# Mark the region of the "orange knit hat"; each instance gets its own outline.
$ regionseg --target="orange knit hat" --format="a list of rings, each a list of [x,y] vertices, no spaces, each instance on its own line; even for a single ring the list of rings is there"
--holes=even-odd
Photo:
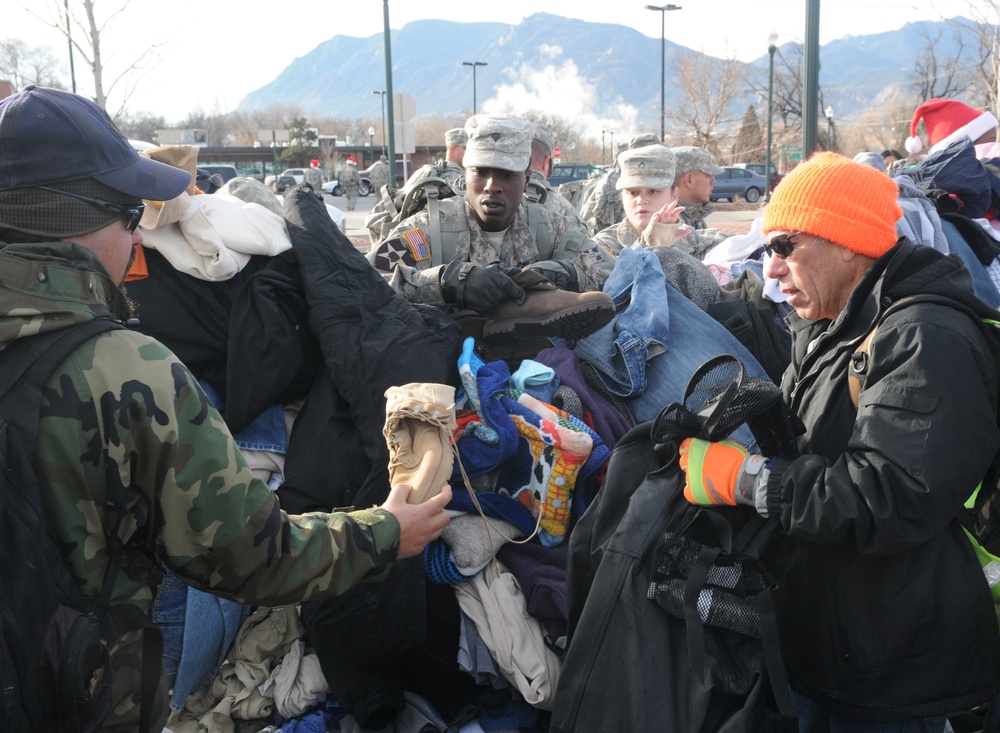
[[[828,240],[865,256],[877,258],[892,248],[897,240],[895,223],[903,214],[897,202],[898,186],[885,174],[832,152],[821,152],[797,167],[778,184],[765,210],[762,230],[765,235],[775,230],[804,232]]]

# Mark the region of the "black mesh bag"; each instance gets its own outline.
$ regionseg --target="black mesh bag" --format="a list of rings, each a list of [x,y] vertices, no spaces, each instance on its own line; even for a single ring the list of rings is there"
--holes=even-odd
[[[649,583],[647,596],[667,613],[685,622],[692,670],[702,674],[717,661],[708,658],[721,647],[732,648],[743,637],[760,646],[776,703],[787,721],[794,720],[779,648],[772,593],[780,584],[795,556],[795,546],[776,519],[765,519],[749,506],[702,507],[688,503],[679,493],[673,497],[674,511],[648,558]],[[801,432],[801,426],[786,409],[779,388],[769,381],[748,377],[736,357],[719,356],[705,363],[691,377],[682,403],[672,403],[660,411],[651,428],[654,443],[675,448],[684,438],[695,437],[713,441],[725,439],[740,425],[747,423],[763,455],[792,459],[797,455],[795,436]]]

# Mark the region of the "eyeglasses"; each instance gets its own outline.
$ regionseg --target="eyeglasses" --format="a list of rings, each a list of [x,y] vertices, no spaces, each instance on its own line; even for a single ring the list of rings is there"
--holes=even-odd
[[[117,215],[125,220],[129,232],[134,233],[139,224],[145,208],[145,204],[126,205],[116,204],[100,198],[92,198],[69,192],[44,186],[36,186],[36,188],[67,196],[83,201],[103,210]]]
[[[784,234],[776,236],[769,241],[764,246],[765,252],[770,256],[777,256],[783,259],[788,257],[793,251],[795,244],[794,239],[804,233],[800,231],[789,234]]]

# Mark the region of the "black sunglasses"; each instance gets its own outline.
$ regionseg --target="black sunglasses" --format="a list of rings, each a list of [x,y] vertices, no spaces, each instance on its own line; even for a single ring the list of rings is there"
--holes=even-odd
[[[57,193],[83,201],[103,210],[117,215],[126,220],[126,227],[133,234],[138,226],[145,208],[145,204],[125,205],[117,204],[98,198],[92,198],[45,186],[35,186],[39,189]]]
[[[765,252],[770,256],[777,256],[783,259],[789,256],[793,251],[795,244],[794,239],[804,233],[800,231],[789,234],[784,234],[776,236],[769,241],[764,246]]]

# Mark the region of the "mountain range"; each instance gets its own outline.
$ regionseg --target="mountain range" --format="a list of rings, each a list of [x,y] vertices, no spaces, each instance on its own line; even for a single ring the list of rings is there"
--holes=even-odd
[[[414,96],[417,117],[469,113],[473,106],[473,72],[478,111],[487,100],[507,100],[517,108],[517,99],[529,108],[570,117],[582,109],[597,115],[619,115],[630,108],[635,122],[649,128],[658,124],[660,105],[660,42],[626,26],[570,19],[539,12],[514,25],[488,22],[466,23],[438,20],[415,21],[392,32],[393,90]],[[329,117],[356,117],[380,113],[380,99],[372,91],[384,89],[384,41],[381,33],[364,38],[337,35],[295,60],[271,82],[245,96],[238,106],[243,112],[278,104],[298,104],[306,114]],[[820,46],[820,81],[825,103],[833,106],[842,120],[870,105],[885,89],[909,85],[917,53],[948,21],[916,21],[895,31],[844,37]],[[665,41],[667,79],[666,106],[680,102],[680,90],[670,83],[671,61],[678,53],[699,52]],[[768,63],[767,53],[746,65],[762,78]],[[733,105],[740,115],[756,97],[750,91]],[[951,51],[951,34],[942,34],[938,51],[942,58]],[[718,59],[703,55],[702,63],[719,63]],[[462,62],[485,62],[473,70]],[[634,72],[648,65],[648,75]]]

